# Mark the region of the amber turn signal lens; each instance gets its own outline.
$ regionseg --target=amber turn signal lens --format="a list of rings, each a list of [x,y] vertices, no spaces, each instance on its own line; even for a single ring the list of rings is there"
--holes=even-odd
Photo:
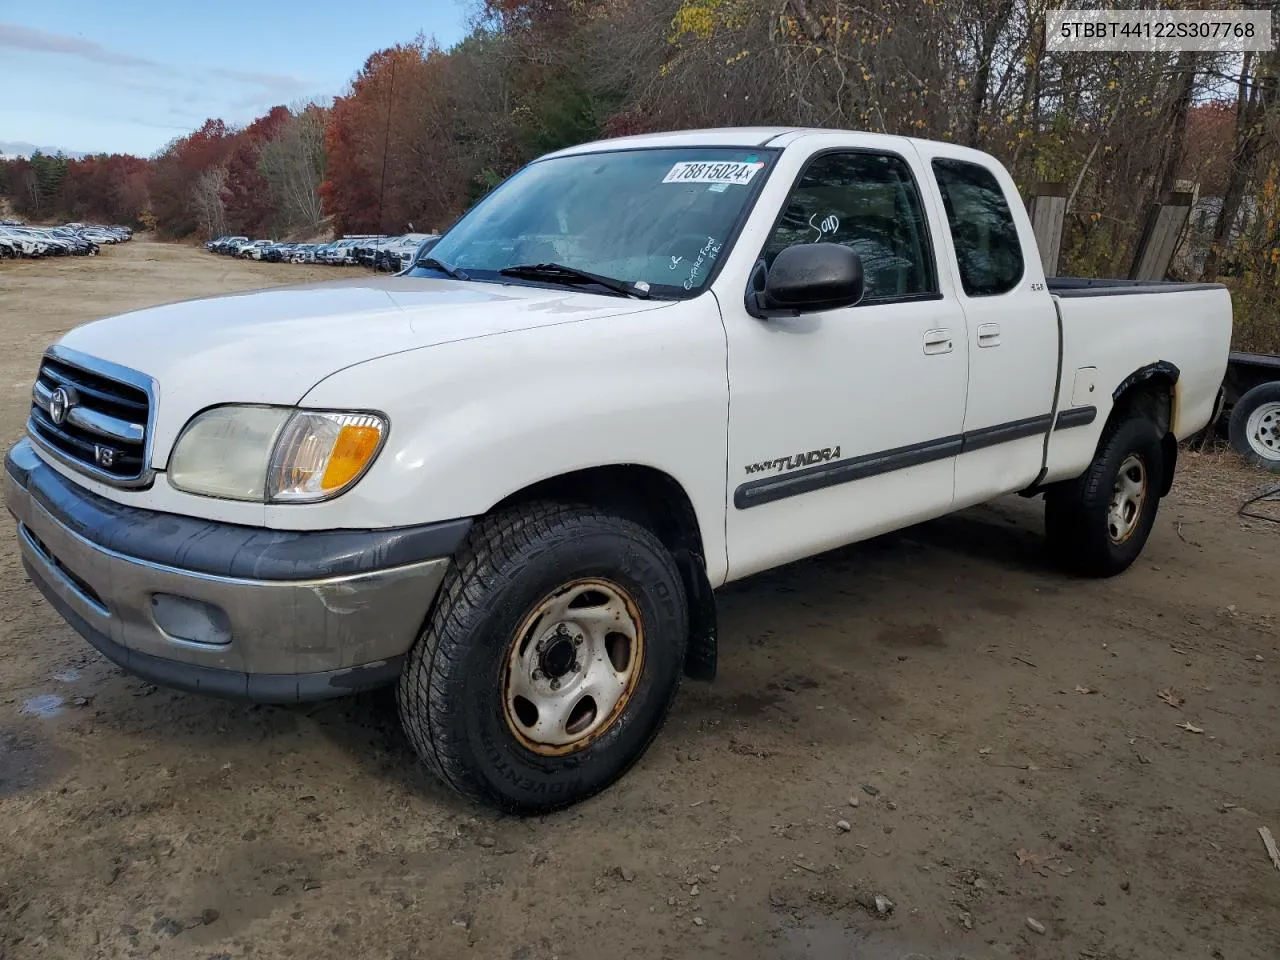
[[[268,475],[268,502],[315,502],[337,496],[356,482],[377,456],[387,430],[387,423],[381,416],[373,414],[299,410],[291,417],[277,442]]]
[[[359,475],[376,452],[381,439],[381,431],[374,426],[342,426],[331,453],[320,484],[323,490],[330,491],[342,488]]]

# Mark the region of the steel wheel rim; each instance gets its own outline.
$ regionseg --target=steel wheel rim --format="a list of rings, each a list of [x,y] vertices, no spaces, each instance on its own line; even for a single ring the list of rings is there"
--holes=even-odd
[[[645,642],[638,606],[622,587],[604,578],[584,578],[565,584],[538,602],[523,620],[508,649],[503,678],[502,699],[504,717],[513,735],[529,750],[545,756],[559,756],[584,749],[610,729],[629,703],[643,669]]]
[[[1116,477],[1107,517],[1109,536],[1114,543],[1119,544],[1129,539],[1139,526],[1147,496],[1148,476],[1144,461],[1136,454],[1130,454],[1122,463]]]
[[[1258,456],[1268,460],[1280,461],[1280,402],[1268,402],[1259,405],[1250,414],[1246,424],[1246,437],[1250,447]]]

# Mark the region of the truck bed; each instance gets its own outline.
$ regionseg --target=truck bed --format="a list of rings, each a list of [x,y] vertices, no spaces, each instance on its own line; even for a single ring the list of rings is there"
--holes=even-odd
[[[1171,293],[1223,288],[1223,284],[1196,282],[1158,281],[1065,277],[1048,277],[1046,281],[1049,293],[1062,298],[1069,298]]]
[[[1048,278],[1046,285],[1057,301],[1062,336],[1061,375],[1056,410],[1071,413],[1074,429],[1054,429],[1047,452],[1045,480],[1049,482],[1078,475],[1079,464],[1091,460],[1116,395],[1131,378],[1157,371],[1174,379],[1177,392],[1169,431],[1180,440],[1195,433],[1210,421],[1226,367],[1226,355],[1231,334],[1231,307],[1227,288],[1220,284],[1064,278]]]

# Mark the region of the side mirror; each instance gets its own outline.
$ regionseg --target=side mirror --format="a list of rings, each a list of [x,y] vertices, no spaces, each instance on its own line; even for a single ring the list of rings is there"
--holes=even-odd
[[[860,256],[849,247],[832,243],[796,244],[779,252],[766,274],[761,263],[747,298],[748,312],[762,319],[772,314],[812,312],[854,306],[861,300],[864,292],[864,274]]]

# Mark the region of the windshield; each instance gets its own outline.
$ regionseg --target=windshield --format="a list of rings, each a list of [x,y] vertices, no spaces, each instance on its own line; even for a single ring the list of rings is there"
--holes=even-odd
[[[531,163],[490,194],[430,248],[429,258],[464,272],[469,279],[513,281],[499,272],[519,265],[555,264],[624,282],[656,296],[688,296],[701,291],[761,186],[777,152],[750,148],[655,148],[566,156]],[[418,265],[412,273],[431,276],[432,268]]]

